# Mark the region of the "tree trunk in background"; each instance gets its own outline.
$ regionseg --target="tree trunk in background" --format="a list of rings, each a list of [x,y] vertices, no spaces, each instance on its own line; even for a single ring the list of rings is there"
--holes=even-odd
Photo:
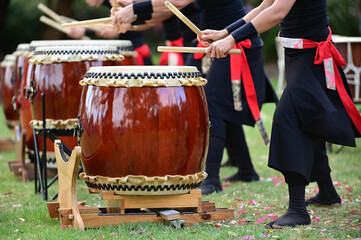
[[[60,15],[67,16],[71,16],[72,14],[72,10],[73,0],[47,0],[43,3],[55,12]],[[51,40],[62,39],[66,38],[66,34],[63,33],[57,30],[47,26],[44,30],[42,35],[42,39],[45,40]]]

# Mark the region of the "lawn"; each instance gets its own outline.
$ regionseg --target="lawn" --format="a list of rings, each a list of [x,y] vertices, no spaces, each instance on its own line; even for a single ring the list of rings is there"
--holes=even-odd
[[[0,239],[127,239],[131,238],[142,239],[281,239],[336,239],[361,238],[361,139],[357,139],[357,148],[344,147],[338,154],[334,152],[329,154],[330,163],[335,187],[342,198],[342,205],[338,208],[328,208],[308,207],[312,220],[311,225],[281,230],[268,230],[264,226],[272,219],[282,215],[286,211],[288,204],[287,186],[279,173],[267,167],[268,147],[264,146],[262,139],[257,129],[245,127],[246,137],[255,168],[261,177],[261,181],[249,183],[235,183],[223,182],[224,191],[203,197],[203,200],[211,200],[216,202],[216,207],[234,208],[234,219],[229,221],[211,222],[191,225],[181,229],[177,229],[165,224],[124,224],[120,226],[109,226],[97,229],[88,229],[84,232],[63,227],[58,220],[50,218],[45,203],[40,195],[34,193],[34,181],[24,182],[17,178],[9,171],[7,162],[15,158],[15,152],[0,152]],[[105,205],[97,194],[88,195],[86,186],[82,180],[78,180],[78,200],[86,200],[88,205],[95,207]],[[275,106],[267,103],[262,110],[262,115],[266,128],[270,134],[272,117]],[[0,110],[0,137],[12,137],[11,132],[5,127],[3,112]],[[317,185],[313,183],[306,188],[306,197],[314,195],[317,190]],[[221,168],[221,177],[229,176],[237,170],[231,167]],[[49,189],[51,197],[57,192],[57,183]],[[339,146],[332,146],[335,151]],[[223,161],[227,158],[225,153]]]

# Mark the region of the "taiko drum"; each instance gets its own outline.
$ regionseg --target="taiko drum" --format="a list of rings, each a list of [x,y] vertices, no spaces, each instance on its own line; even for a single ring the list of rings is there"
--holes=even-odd
[[[18,113],[14,109],[12,103],[12,99],[14,95],[15,87],[15,63],[16,57],[13,55],[6,55],[3,61],[1,62],[0,67],[1,71],[0,76],[1,77],[0,81],[0,85],[1,101],[6,120],[7,126],[11,128],[18,124],[19,117]]]
[[[78,84],[84,75],[91,66],[118,66],[123,58],[115,46],[56,46],[52,47],[40,47],[36,48],[31,59],[29,61],[32,65],[30,85],[25,91],[31,102],[32,119],[31,124],[34,129],[43,127],[42,93],[45,93],[45,116],[47,128],[64,129],[72,129],[77,121],[78,111],[82,87]],[[69,136],[68,147],[73,148],[77,145],[77,139]]]
[[[30,125],[30,121],[32,120],[30,105],[29,101],[25,100],[23,93],[26,83],[27,78],[29,71],[29,65],[28,61],[32,55],[32,51],[30,49],[30,44],[19,44],[14,54],[17,56],[16,63],[15,73],[16,77],[16,84],[19,85],[19,89],[16,89],[15,98],[15,109],[19,112],[20,118],[20,122],[22,130],[26,132],[26,145],[28,150],[34,148],[34,141],[32,129]]]
[[[113,46],[117,48],[120,53],[125,58],[121,61],[120,65],[136,65],[136,53],[132,44],[130,40],[48,40],[44,41],[40,40],[35,40],[30,43],[32,48],[40,47],[71,46],[87,46],[91,47],[102,46]]]
[[[206,158],[209,133],[209,122],[207,105],[203,85],[207,84],[196,67],[145,66],[91,67],[80,84],[84,87],[79,110],[81,131],[80,145],[82,149],[82,161],[85,172],[80,175],[90,188],[111,191],[125,195],[139,195],[152,194],[161,195],[185,193],[194,188],[198,187],[207,175],[202,170]]]

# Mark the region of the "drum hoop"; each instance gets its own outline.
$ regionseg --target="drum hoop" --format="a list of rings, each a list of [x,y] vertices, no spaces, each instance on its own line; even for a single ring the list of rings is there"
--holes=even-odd
[[[16,60],[16,56],[12,54],[9,54],[5,55],[5,56],[3,60],[0,64],[0,67],[4,68],[9,67],[13,67],[15,64]]]
[[[32,51],[30,49],[30,44],[26,43],[21,43],[23,44],[19,44],[16,49],[14,53],[13,51],[13,55],[18,56],[30,56],[28,55],[32,53]]]
[[[29,58],[29,63],[36,64],[48,64],[66,62],[71,62],[94,61],[123,61],[124,57],[115,46],[95,46],[91,49],[87,46],[73,46],[69,47],[63,46],[55,46],[53,47],[40,47],[35,50],[30,60]]]
[[[208,176],[207,173],[202,171],[194,174],[190,174],[185,176],[179,175],[173,175],[159,176],[149,177],[141,175],[130,175],[123,177],[114,178],[101,176],[89,176],[83,172],[78,176],[85,181],[89,188],[101,190],[112,191],[118,194],[125,195],[165,195],[186,193],[193,189],[199,187],[204,179]]]
[[[66,120],[60,119],[45,119],[46,127],[48,129],[73,129],[75,128],[75,124],[78,124],[78,120],[77,118],[73,118],[71,119],[64,119]],[[43,129],[43,121],[41,120],[32,120],[31,119],[30,124],[33,129]]]
[[[15,66],[15,60],[14,62],[8,61],[3,61],[0,63],[0,67],[2,68],[13,67]]]
[[[92,72],[92,67],[84,76],[84,78],[78,83],[83,86],[91,85],[101,87],[168,87],[195,86],[204,86],[207,82],[207,80],[201,77],[201,73],[197,71],[187,72],[147,72],[137,73],[131,72],[127,73],[107,71],[107,68],[97,68],[104,71],[97,71]]]
[[[19,121],[17,120],[6,120],[6,123],[9,128],[14,128],[14,127],[19,125]]]

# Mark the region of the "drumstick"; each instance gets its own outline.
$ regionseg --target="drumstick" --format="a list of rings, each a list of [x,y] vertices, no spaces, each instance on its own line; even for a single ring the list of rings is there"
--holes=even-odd
[[[167,1],[164,3],[167,8],[168,8],[182,21],[194,32],[199,36],[203,35],[203,34],[199,28],[194,24],[176,8],[173,4],[168,1]]]
[[[104,18],[101,18],[89,20],[79,21],[78,22],[66,23],[62,24],[61,26],[65,28],[72,27],[85,26],[89,26],[99,24],[108,23],[112,21],[113,17],[108,17]]]
[[[67,34],[69,33],[69,30],[67,29],[63,29],[60,24],[47,17],[43,16],[41,16],[40,19],[41,22],[49,26],[54,28],[55,29],[64,33]],[[89,40],[90,38],[85,36],[80,39],[86,40]]]
[[[40,10],[47,15],[59,23],[65,23],[67,22],[63,20],[60,16],[45,5],[41,3],[40,2],[37,6],[39,10]]]
[[[67,34],[69,33],[69,30],[67,29],[63,29],[60,24],[49,18],[45,16],[41,16],[40,19],[41,22],[47,25],[64,33]]]
[[[172,47],[162,46],[158,46],[157,50],[160,52],[174,52],[191,53],[206,53],[207,48],[191,47]],[[227,54],[240,54],[243,52],[239,49],[232,49],[228,51]]]
[[[118,7],[117,2],[116,0],[112,0],[112,4],[113,6],[112,7],[113,13],[116,12]],[[115,27],[116,32],[119,32],[119,26],[117,24],[113,27]]]

